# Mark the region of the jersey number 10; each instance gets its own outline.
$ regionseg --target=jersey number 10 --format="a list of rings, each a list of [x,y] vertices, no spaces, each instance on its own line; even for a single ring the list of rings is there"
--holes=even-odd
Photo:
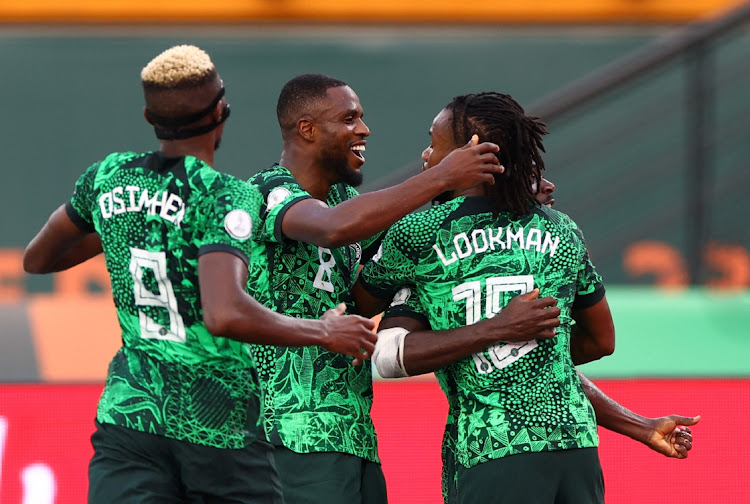
[[[539,345],[534,339],[526,342],[508,343],[501,343],[491,346],[486,350],[472,355],[478,373],[483,374],[490,373],[496,369],[501,369],[508,366],[525,355]],[[512,292],[527,293],[534,288],[533,276],[528,275],[492,277],[484,279],[485,287],[485,318],[491,318],[500,312],[504,292]],[[480,279],[458,285],[452,289],[453,301],[466,300],[466,325],[474,324],[482,319],[482,288]]]

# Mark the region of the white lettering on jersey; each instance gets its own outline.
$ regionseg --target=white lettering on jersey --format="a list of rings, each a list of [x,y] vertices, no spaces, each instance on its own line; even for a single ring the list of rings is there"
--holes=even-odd
[[[549,232],[545,232],[542,236],[542,231],[536,228],[525,229],[521,227],[514,231],[510,229],[499,227],[495,229],[474,229],[470,234],[463,232],[453,236],[452,247],[443,252],[437,244],[432,246],[442,263],[447,266],[461,259],[490,251],[516,248],[528,250],[534,249],[538,252],[549,254],[550,257],[554,256],[560,241],[560,236],[554,236]]]
[[[318,252],[320,263],[313,285],[316,288],[329,292],[334,292],[334,288],[331,281],[333,272],[333,268],[335,265],[335,259],[330,250],[330,249],[322,247],[318,247]]]
[[[163,191],[149,195],[148,189],[142,189],[136,186],[129,186],[124,187],[119,186],[106,193],[101,194],[98,201],[102,217],[108,219],[115,215],[131,212],[139,212],[145,209],[149,215],[156,215],[178,227],[185,216],[185,205],[182,199],[176,194]]]

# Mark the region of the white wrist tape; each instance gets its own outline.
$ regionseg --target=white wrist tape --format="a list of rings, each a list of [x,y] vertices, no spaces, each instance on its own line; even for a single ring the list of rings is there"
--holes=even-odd
[[[385,378],[396,378],[408,376],[403,363],[404,342],[405,336],[410,332],[405,329],[397,327],[382,330],[377,333],[378,338],[372,358],[379,374]]]

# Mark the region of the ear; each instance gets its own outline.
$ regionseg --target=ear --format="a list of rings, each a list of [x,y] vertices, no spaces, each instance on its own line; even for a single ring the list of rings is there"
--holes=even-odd
[[[218,122],[221,118],[223,111],[225,107],[225,100],[221,99],[216,105],[214,110],[212,114],[214,122]]]
[[[312,142],[315,138],[317,130],[316,126],[313,120],[308,117],[301,117],[297,122],[297,131],[300,136],[305,140]]]
[[[149,118],[147,113],[147,109],[144,105],[143,110],[143,115],[145,119],[149,124],[153,125],[152,121]]]

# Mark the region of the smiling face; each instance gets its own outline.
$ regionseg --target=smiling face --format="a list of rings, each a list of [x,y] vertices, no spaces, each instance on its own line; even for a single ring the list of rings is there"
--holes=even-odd
[[[324,169],[331,175],[332,182],[343,182],[356,187],[361,184],[363,177],[360,169],[365,162],[364,154],[366,143],[365,139],[371,132],[363,120],[363,109],[357,96],[351,88],[346,86],[328,88],[324,106],[315,121],[320,128],[319,143],[319,160]]]
[[[457,148],[453,137],[452,124],[452,112],[447,109],[443,109],[434,119],[431,127],[429,133],[431,141],[429,146],[422,152],[423,166],[423,170],[429,169],[441,162],[450,152]]]

